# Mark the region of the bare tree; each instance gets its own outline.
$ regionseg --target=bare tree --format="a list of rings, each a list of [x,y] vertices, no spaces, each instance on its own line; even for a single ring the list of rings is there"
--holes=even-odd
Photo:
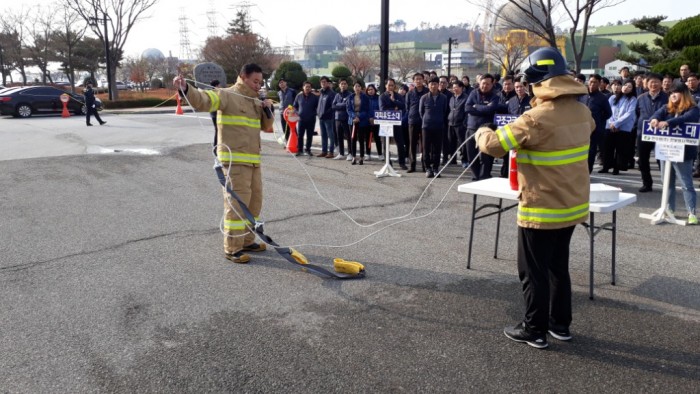
[[[379,59],[377,55],[379,54],[379,48],[377,45],[373,51],[369,45],[360,50],[360,47],[354,46],[347,49],[339,59],[341,63],[345,64],[350,70],[355,79],[360,79],[364,81],[367,76],[379,66]]]
[[[63,0],[64,4],[76,12],[90,26],[92,31],[104,44],[106,38],[109,40],[110,58],[110,70],[106,70],[110,76],[115,76],[118,63],[121,59],[126,41],[133,26],[140,18],[142,14],[156,4],[159,0],[112,0],[108,1],[100,0]],[[108,32],[106,37],[103,29],[103,18],[107,19]],[[111,87],[115,101],[118,97],[118,90]],[[114,77],[107,79],[114,81]]]
[[[485,40],[489,40],[488,45],[484,46],[489,49],[487,53],[483,48],[476,49],[476,52],[482,54],[488,62],[497,65],[499,69],[504,70],[506,74],[514,74],[528,55],[528,50],[532,45],[534,41],[540,41],[539,37],[532,35],[527,31],[521,30],[511,31],[505,36],[495,38],[486,36]]]
[[[587,33],[590,17],[596,11],[623,3],[626,0],[506,0],[503,6],[495,14],[493,30],[502,35],[507,31],[514,30],[526,30],[545,41],[551,47],[558,47],[559,36],[557,32],[556,24],[563,24],[569,26],[569,37],[573,50],[576,70],[580,72],[583,53],[586,46]],[[471,4],[479,6],[488,14],[493,13],[491,1],[486,2],[475,0],[468,0]],[[576,33],[580,30],[580,34]]]
[[[424,54],[418,52],[413,49],[391,49],[390,54],[389,63],[390,67],[396,71],[396,76],[398,80],[403,81],[416,72],[423,69],[425,65],[425,59]]]
[[[53,40],[56,44],[56,51],[58,60],[62,62],[62,68],[71,85],[71,90],[75,92],[75,69],[74,58],[76,49],[83,37],[87,28],[87,24],[78,23],[79,15],[72,10],[64,7],[61,13],[60,28],[55,31]]]
[[[22,77],[23,84],[27,84],[26,69],[29,65],[27,61],[26,44],[29,35],[27,27],[27,23],[30,13],[29,9],[23,7],[15,12],[7,11],[0,15],[0,20],[2,30],[6,40],[3,52],[7,63],[11,65],[9,70],[16,69]]]
[[[569,37],[573,52],[575,63],[576,73],[580,72],[583,55],[588,32],[588,28],[591,15],[598,10],[615,6],[624,2],[626,0],[570,0],[568,1],[563,1],[562,5],[570,19],[572,26],[569,33]],[[577,30],[580,25],[580,36],[577,35]]]
[[[483,28],[492,30],[506,30],[519,29],[526,30],[543,40],[553,47],[557,47],[557,36],[555,30],[555,26],[558,22],[557,13],[557,8],[561,2],[567,0],[506,0],[501,8],[500,6],[495,13],[493,7],[493,1],[471,0],[466,0],[471,4],[481,8],[487,17],[495,15],[494,19],[489,20],[489,25]]]
[[[47,84],[47,77],[49,82],[53,83],[48,67],[49,62],[57,60],[55,52],[53,52],[53,44],[51,40],[55,27],[55,11],[51,5],[47,6],[37,5],[35,9],[32,13],[32,17],[30,21],[30,26],[29,35],[33,43],[27,46],[27,52],[31,59],[32,64],[38,67],[41,71],[42,76],[41,79],[43,84]]]
[[[220,64],[225,70],[228,81],[236,81],[239,72],[243,65],[253,62],[258,64],[263,70],[263,75],[270,75],[274,69],[274,64],[271,47],[268,40],[256,34],[237,34],[224,37],[209,37],[201,51],[201,55],[204,60]]]

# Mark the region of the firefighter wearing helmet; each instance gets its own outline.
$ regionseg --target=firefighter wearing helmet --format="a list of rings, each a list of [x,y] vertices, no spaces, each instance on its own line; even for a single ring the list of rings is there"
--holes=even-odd
[[[501,157],[511,150],[517,150],[517,177],[519,182],[518,229],[518,270],[526,307],[524,320],[513,327],[508,327],[503,331],[508,338],[538,348],[547,348],[547,333],[559,340],[571,340],[569,328],[572,320],[571,287],[569,272],[569,250],[570,240],[576,225],[586,221],[589,210],[589,174],[587,161],[590,137],[595,125],[589,109],[577,100],[578,96],[587,94],[587,88],[570,77],[563,56],[554,48],[540,48],[528,56],[521,68],[533,95],[532,108],[511,123],[495,130],[487,127],[480,128],[475,136],[479,149],[490,156]]]

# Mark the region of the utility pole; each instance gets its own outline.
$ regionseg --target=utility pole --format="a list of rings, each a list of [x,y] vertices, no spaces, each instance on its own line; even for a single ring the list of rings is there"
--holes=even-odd
[[[388,78],[389,56],[389,0],[381,0],[381,24],[380,47],[380,80],[378,88],[384,93],[386,82]]]
[[[457,39],[452,39],[452,37],[448,38],[448,54],[447,69],[447,73],[448,81],[451,74],[451,56],[452,44],[456,45],[457,43]]]
[[[94,27],[99,28],[98,22],[103,22],[104,30],[104,40],[105,46],[106,66],[107,74],[108,92],[109,101],[113,101],[114,97],[113,92],[113,84],[111,72],[111,64],[110,47],[108,37],[108,28],[107,21],[110,20],[109,16],[103,10],[103,18],[98,18],[97,16],[89,18],[92,23],[90,25]]]

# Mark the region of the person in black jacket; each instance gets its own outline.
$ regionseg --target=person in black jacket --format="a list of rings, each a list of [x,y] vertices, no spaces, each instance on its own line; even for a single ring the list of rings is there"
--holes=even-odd
[[[419,103],[419,112],[422,119],[422,154],[426,169],[426,177],[433,178],[439,171],[440,155],[445,124],[445,118],[448,111],[448,107],[447,98],[439,90],[439,78],[432,78],[429,83],[429,93],[422,96]]]
[[[416,171],[416,166],[417,150],[418,144],[421,139],[422,120],[419,111],[419,103],[422,96],[428,93],[428,89],[424,86],[424,78],[422,73],[416,73],[413,77],[415,88],[407,93],[405,102],[408,115],[409,147],[409,161],[410,167],[407,172],[411,173]],[[425,171],[424,157],[423,156],[421,161],[422,167],[422,171]]]
[[[453,96],[450,98],[448,106],[449,110],[448,119],[448,138],[454,141],[451,143],[454,147],[461,146],[460,150],[461,162],[463,168],[467,168],[468,164],[466,144],[463,145],[466,137],[466,132],[465,123],[466,117],[465,106],[468,95],[464,92],[465,86],[462,81],[455,81],[453,84]]]
[[[331,87],[331,82],[328,77],[324,76],[320,78],[321,89],[318,97],[317,112],[321,132],[322,152],[316,156],[318,157],[331,158],[335,157],[334,153],[336,142],[334,127],[334,118],[333,101],[336,94]]]
[[[86,112],[86,126],[92,126],[91,121],[91,115],[93,115],[100,125],[104,125],[107,121],[102,121],[95,107],[95,94],[92,88],[92,83],[88,82],[85,89],[83,93],[85,98]]]
[[[655,147],[655,143],[651,141],[642,141],[643,129],[643,124],[645,120],[650,120],[654,113],[667,104],[669,98],[667,93],[663,92],[661,86],[662,80],[662,76],[658,74],[652,73],[647,76],[647,83],[648,91],[639,96],[637,102],[637,107],[639,114],[637,121],[637,143],[639,147],[638,163],[643,185],[638,191],[643,193],[652,191],[652,179],[650,165],[650,155]]]
[[[395,80],[391,78],[388,78],[385,85],[385,92],[379,96],[379,109],[383,111],[386,110],[394,110],[405,111],[405,104],[403,98],[396,90]],[[400,169],[407,170],[405,159],[406,159],[405,143],[403,137],[402,126],[398,125],[393,127],[393,137],[397,147],[397,151]],[[386,150],[387,154],[389,154],[389,148],[387,145]],[[377,138],[381,138],[378,135]]]
[[[474,90],[469,96],[465,105],[465,112],[468,114],[467,119],[467,138],[475,134],[478,128],[486,124],[492,123],[499,106],[498,104],[500,96],[493,90],[494,77],[488,73],[481,76],[479,83],[479,88]],[[474,180],[479,180],[491,178],[491,171],[493,164],[493,157],[484,153],[481,154],[480,160],[473,161],[479,152],[473,138],[467,144],[468,161],[473,162],[471,168]]]
[[[278,82],[279,91],[277,93],[279,98],[280,106],[280,114],[283,114],[284,110],[289,106],[293,105],[296,95],[296,91],[293,89],[288,87],[285,79],[281,78]],[[283,116],[280,116],[280,120],[281,124],[285,137],[286,142],[289,138],[290,129],[286,121]]]
[[[341,78],[339,81],[339,85],[340,91],[335,94],[332,106],[335,113],[335,121],[336,143],[338,144],[339,154],[333,160],[340,160],[345,158],[345,141],[347,141],[348,151],[347,159],[348,161],[352,160],[350,149],[351,139],[350,130],[348,122],[347,104],[347,100],[351,93],[348,90],[348,84],[346,78]]]
[[[609,100],[599,89],[602,77],[597,74],[592,74],[588,80],[588,86],[589,94],[582,97],[581,101],[588,106],[596,125],[596,129],[591,135],[590,140],[588,160],[589,173],[592,172],[593,167],[599,147],[601,152],[603,151],[602,144],[607,120],[612,116],[612,112]]]
[[[507,103],[508,107],[508,113],[511,115],[520,115],[531,108],[531,97],[528,93],[526,83],[520,78],[516,78],[514,84],[515,96],[509,99]]]
[[[451,140],[448,135],[448,122],[447,118],[448,112],[446,112],[443,130],[442,145],[442,165],[444,166],[450,164],[456,164],[454,157],[451,163],[448,163],[448,158],[455,152],[456,146],[452,143],[456,143],[456,139]],[[449,89],[451,85],[447,76],[439,76],[439,92],[446,97],[448,102],[452,98],[453,94]]]
[[[297,143],[298,149],[296,156],[300,156],[304,153],[311,158],[311,148],[316,120],[316,113],[318,105],[319,97],[312,92],[312,84],[308,81],[303,82],[303,91],[296,96],[293,106],[300,118],[297,127],[298,139]],[[304,145],[304,135],[306,135],[306,145]]]

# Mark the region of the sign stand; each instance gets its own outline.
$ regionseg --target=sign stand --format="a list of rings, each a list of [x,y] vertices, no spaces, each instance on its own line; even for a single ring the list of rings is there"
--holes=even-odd
[[[390,139],[390,135],[386,134],[385,157],[385,164],[380,171],[373,171],[377,178],[389,176],[396,177],[401,177],[401,174],[398,174],[393,168],[390,162],[390,154],[389,149]],[[393,125],[380,125],[380,139],[382,134],[382,129],[390,129],[389,133],[393,134]]]
[[[61,94],[60,99],[62,103],[63,107],[62,112],[62,117],[65,118],[70,117],[70,113],[68,112],[67,105],[70,99],[69,95],[67,94]],[[89,110],[87,107],[86,109],[89,114]]]
[[[374,116],[374,122],[380,126],[378,139],[385,135],[386,139],[385,152],[385,164],[380,171],[374,171],[374,173],[377,178],[389,176],[394,177],[402,177],[393,168],[390,162],[390,139],[393,135],[393,125],[401,125],[401,111],[397,110],[387,110],[385,111],[375,111]]]
[[[686,226],[686,221],[676,219],[668,207],[669,194],[668,189],[670,178],[671,169],[672,165],[670,161],[665,161],[664,170],[662,192],[661,207],[651,214],[646,214],[640,213],[638,217],[645,219],[650,219],[653,225],[659,224],[665,222]]]
[[[668,207],[669,194],[668,189],[676,185],[670,185],[670,178],[672,162],[682,162],[684,157],[684,145],[697,146],[700,136],[700,124],[688,122],[674,127],[661,129],[652,127],[649,121],[643,121],[642,141],[656,142],[655,151],[655,155],[657,159],[664,161],[663,188],[662,192],[661,207],[651,214],[639,214],[639,218],[650,219],[653,226],[664,222],[685,226],[687,221],[676,219]]]

